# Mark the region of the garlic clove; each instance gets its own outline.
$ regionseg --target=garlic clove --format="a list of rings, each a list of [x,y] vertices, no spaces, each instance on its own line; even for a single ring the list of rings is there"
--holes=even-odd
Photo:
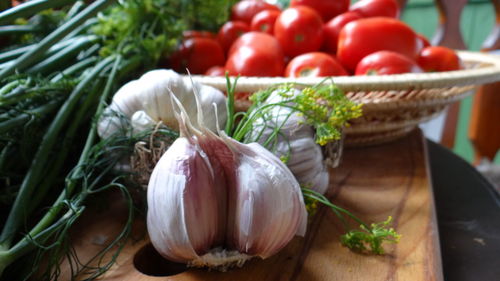
[[[148,208],[147,221],[148,229],[153,245],[162,255],[171,260],[179,262],[188,262],[197,258],[215,246],[216,242],[223,240],[224,230],[219,228],[222,224],[219,220],[226,220],[225,216],[221,216],[219,203],[220,197],[226,195],[218,193],[214,187],[214,174],[203,152],[186,138],[178,138],[161,158],[152,173],[148,187]]]
[[[249,144],[243,144],[223,136],[224,140],[233,151],[237,160],[237,180],[235,190],[229,190],[229,213],[235,216],[228,220],[228,239],[241,252],[266,258],[274,254],[282,248],[297,234],[304,234],[307,221],[307,215],[300,187],[290,170],[275,156],[259,144],[255,143]]]

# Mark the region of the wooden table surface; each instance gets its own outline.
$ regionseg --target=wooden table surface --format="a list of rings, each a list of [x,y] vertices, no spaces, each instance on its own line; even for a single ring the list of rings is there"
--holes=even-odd
[[[242,268],[223,273],[198,269],[187,269],[183,266],[163,260],[150,245],[146,237],[138,240],[129,241],[115,265],[100,280],[142,281],[167,280],[175,281],[180,280],[194,281],[199,280],[291,280],[295,281],[358,280],[362,281],[393,280],[418,281],[443,280],[435,211],[424,140],[420,131],[416,130],[406,137],[387,144],[363,148],[346,149],[340,167],[332,172],[331,188],[327,195],[335,203],[346,208],[368,222],[382,221],[391,215],[394,219],[394,227],[402,236],[400,243],[387,245],[385,255],[380,256],[355,253],[340,244],[339,236],[344,233],[343,227],[331,210],[321,206],[314,217],[310,220],[305,238],[297,237],[278,254],[265,260],[253,259]],[[85,261],[101,248],[120,229],[122,212],[119,207],[99,214],[93,218],[83,218],[78,230],[74,232],[74,246],[81,259]],[[136,237],[144,232],[144,221],[138,220],[135,226]],[[69,271],[67,267],[63,272],[63,279],[67,278]]]

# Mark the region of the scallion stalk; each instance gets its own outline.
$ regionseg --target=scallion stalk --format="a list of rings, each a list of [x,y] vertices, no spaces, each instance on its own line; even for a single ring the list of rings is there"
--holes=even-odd
[[[83,70],[86,69],[98,61],[98,57],[90,57],[83,60],[82,60],[75,64],[71,66],[54,76],[51,80],[51,82],[56,82],[60,81],[66,76],[70,76]]]
[[[30,45],[29,45],[18,48],[1,53],[0,54],[0,62],[8,62],[17,58],[27,52],[36,47],[37,44],[32,44]],[[82,36],[78,36],[78,37],[69,38],[51,46],[47,52],[45,52],[44,56],[50,56],[57,53],[61,50],[83,38]]]
[[[47,164],[51,150],[56,144],[57,137],[63,127],[67,122],[72,111],[90,83],[92,83],[97,76],[101,74],[101,71],[109,65],[113,61],[114,57],[108,57],[95,66],[93,70],[85,79],[80,82],[63,105],[54,119],[47,131],[34,158],[31,166],[25,177],[18,194],[9,214],[0,236],[0,245],[4,248],[9,247],[19,226],[26,218],[25,209],[30,197],[43,175],[42,173]]]
[[[35,62],[54,44],[62,39],[74,29],[86,21],[86,20],[116,1],[117,0],[97,0],[73,18],[58,28],[46,37],[32,49],[15,60],[15,63],[5,68],[0,71],[0,81],[12,73],[16,70],[21,71],[30,66],[34,62]]]
[[[43,217],[29,233],[23,237],[20,241],[10,248],[3,244],[0,248],[0,274],[11,263],[29,251],[36,247],[36,243],[41,243],[61,226],[65,220],[74,215],[81,207],[76,206],[82,203],[84,199],[89,193],[84,192],[80,194],[75,206],[71,208],[61,217],[58,216],[65,205],[64,203],[75,190],[77,182],[77,178],[81,175],[84,164],[89,160],[90,154],[97,137],[97,120],[104,110],[105,102],[108,98],[112,90],[121,62],[121,57],[115,58],[110,57],[99,64],[95,67],[93,73],[87,76],[87,80],[92,80],[105,68],[109,66],[113,59],[115,60],[104,90],[99,100],[99,104],[95,113],[93,122],[86,141],[75,170],[70,173],[66,180],[66,186],[47,213]],[[83,80],[76,88],[84,86]]]
[[[27,33],[34,33],[40,31],[40,28],[36,26],[30,25],[10,25],[8,26],[0,26],[0,36],[15,35],[21,35]]]
[[[26,73],[31,74],[43,74],[53,70],[60,67],[66,63],[70,57],[74,57],[81,51],[87,48],[96,41],[98,40],[97,36],[87,36],[82,38],[58,52],[52,56],[42,61],[30,68],[26,70]]]
[[[36,13],[47,9],[60,7],[72,2],[74,2],[77,0],[31,0],[33,1],[28,1],[15,7],[11,8],[0,13],[0,25],[6,24],[11,22],[18,18],[30,16]]]

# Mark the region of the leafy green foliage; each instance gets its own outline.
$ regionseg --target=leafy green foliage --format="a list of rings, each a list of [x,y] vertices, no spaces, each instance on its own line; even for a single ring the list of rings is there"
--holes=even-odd
[[[229,17],[230,7],[235,0],[127,0],[119,3],[99,17],[99,23],[91,29],[96,34],[104,37],[104,45],[99,52],[103,56],[109,56],[121,48],[125,54],[130,53],[143,56],[148,64],[154,64],[163,56],[173,51],[182,37],[182,31],[190,29],[217,30]]]
[[[184,19],[189,27],[198,30],[207,30],[216,32],[222,24],[226,22],[230,15],[231,6],[240,0],[183,0],[181,4],[182,13],[184,13]]]
[[[145,59],[146,64],[152,64],[156,63],[163,53],[168,51],[172,51],[186,26],[184,22],[178,21],[176,1],[169,1],[147,0],[143,1],[129,0],[114,6],[105,13],[99,17],[99,23],[92,28],[92,32],[103,37],[104,42],[99,54],[104,57],[110,56],[120,50],[125,54],[134,55],[139,55]]]

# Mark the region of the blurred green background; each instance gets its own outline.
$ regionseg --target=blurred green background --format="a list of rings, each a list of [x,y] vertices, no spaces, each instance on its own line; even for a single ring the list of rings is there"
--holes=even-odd
[[[476,51],[480,49],[482,44],[494,26],[495,18],[494,8],[490,0],[469,0],[461,16],[461,29],[463,38],[469,50]],[[418,32],[430,39],[434,36],[435,31],[438,24],[438,13],[435,4],[433,0],[409,0],[406,7],[403,12],[401,18]],[[471,163],[473,159],[473,149],[467,135],[472,103],[472,96],[465,99],[461,102],[459,118],[455,143],[453,151]],[[495,162],[500,165],[500,153],[497,153]]]

